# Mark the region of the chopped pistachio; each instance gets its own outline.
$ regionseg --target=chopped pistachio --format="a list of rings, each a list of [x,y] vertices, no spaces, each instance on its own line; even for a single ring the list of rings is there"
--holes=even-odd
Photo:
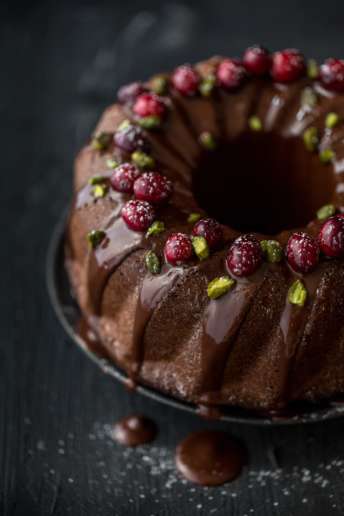
[[[281,245],[278,241],[274,240],[262,240],[260,243],[261,247],[266,258],[269,263],[277,263],[281,261],[283,257],[283,250]]]
[[[106,161],[106,166],[111,169],[113,169],[117,167],[119,163],[113,158],[108,158]]]
[[[208,75],[202,79],[199,88],[200,92],[202,96],[207,97],[211,95],[214,88],[216,81],[216,77],[212,74]]]
[[[300,307],[304,306],[305,303],[307,298],[307,291],[302,281],[298,279],[291,286],[288,291],[288,299],[290,303],[296,305]]]
[[[209,248],[207,242],[205,238],[201,236],[194,236],[196,237],[192,237],[192,244],[194,251],[196,255],[201,261],[209,257]]]
[[[235,280],[227,276],[222,276],[214,279],[208,284],[207,289],[207,294],[210,299],[216,299],[222,296],[228,292],[235,284]]]
[[[307,65],[307,74],[310,79],[315,79],[318,77],[319,73],[319,68],[317,63],[316,60],[312,59],[309,59]]]
[[[126,119],[124,120],[120,123],[120,124],[117,129],[117,131],[122,131],[124,130],[131,125],[131,124],[130,120]]]
[[[145,263],[147,270],[153,274],[159,274],[161,270],[161,266],[159,258],[153,251],[148,251],[145,255]]]
[[[105,197],[108,191],[108,186],[104,184],[97,184],[93,187],[92,191],[92,195],[97,199]]]
[[[159,95],[162,95],[166,93],[168,88],[168,78],[163,75],[159,75],[152,78],[150,85],[151,90],[155,93]]]
[[[253,131],[260,131],[264,128],[263,127],[261,120],[257,116],[253,116],[249,118],[248,122],[249,128]]]
[[[205,131],[200,134],[199,139],[200,143],[203,147],[204,148],[208,150],[214,150],[216,147],[216,142],[213,136],[210,132],[206,131]]]
[[[99,151],[104,150],[107,148],[110,143],[112,138],[112,133],[103,132],[96,135],[94,136],[91,143],[92,148]]]
[[[338,114],[334,112],[329,112],[331,113],[328,113],[325,120],[325,124],[326,128],[331,129],[335,127],[339,122],[340,120],[340,118]]]
[[[91,185],[96,185],[103,184],[106,179],[104,176],[97,175],[92,177],[88,180],[88,183]]]
[[[146,237],[159,234],[165,230],[165,226],[164,222],[160,221],[154,221],[153,223],[148,229],[146,233]]]
[[[317,219],[321,221],[325,220],[326,219],[335,214],[336,210],[335,206],[332,204],[328,204],[323,206],[317,211]]]
[[[187,222],[190,223],[195,223],[199,220],[201,219],[201,214],[197,213],[190,213],[187,219]]]
[[[318,99],[316,94],[313,89],[313,88],[310,87],[306,87],[303,91],[301,95],[301,105],[305,107],[313,108],[316,106]]]
[[[318,131],[316,127],[309,127],[303,134],[303,138],[304,144],[307,150],[311,152],[315,151],[318,145],[319,141],[318,135]]]
[[[321,162],[325,164],[326,164],[332,161],[335,155],[334,151],[328,148],[323,150],[322,150],[319,155],[320,159]]]
[[[134,151],[136,152],[132,153],[131,158],[134,164],[136,164],[139,168],[143,169],[152,168],[156,165],[155,164],[154,158],[147,154],[141,151]]]
[[[93,230],[87,234],[87,240],[91,248],[94,249],[101,243],[104,238],[105,238],[106,234],[104,231],[100,230]]]
[[[158,128],[161,124],[161,118],[157,116],[151,115],[153,116],[148,116],[140,118],[137,121],[138,124],[145,129],[149,129],[147,130]]]

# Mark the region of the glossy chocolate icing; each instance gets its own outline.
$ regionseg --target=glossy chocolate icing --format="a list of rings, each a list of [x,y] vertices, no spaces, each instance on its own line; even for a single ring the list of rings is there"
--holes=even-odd
[[[134,447],[148,443],[155,439],[157,432],[157,428],[154,422],[150,419],[141,415],[132,415],[123,419],[115,424],[112,431],[112,436],[114,440],[125,446]]]

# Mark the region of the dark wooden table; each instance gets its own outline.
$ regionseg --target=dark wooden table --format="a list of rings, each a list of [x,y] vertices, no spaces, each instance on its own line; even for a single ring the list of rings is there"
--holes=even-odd
[[[251,463],[239,480],[219,488],[203,489],[181,480],[174,467],[174,449],[179,440],[192,430],[207,426],[217,426],[132,394],[99,371],[66,336],[56,320],[48,299],[45,282],[46,253],[51,231],[70,198],[73,155],[88,136],[102,109],[114,99],[118,85],[131,79],[148,76],[152,72],[216,53],[237,54],[249,43],[260,41],[273,48],[297,45],[308,54],[321,59],[329,55],[344,55],[343,26],[344,5],[336,1],[314,2],[306,9],[296,0],[285,2],[265,1],[216,2],[122,2],[2,2],[0,9],[0,40],[1,200],[0,421],[0,514],[5,516],[58,515],[207,515],[211,514],[252,515],[340,515],[344,513],[344,420],[293,428],[261,428],[233,425],[228,430],[243,438],[250,451]],[[159,437],[153,445],[134,450],[123,449],[109,439],[109,425],[131,412],[142,412],[156,419],[160,429]]]

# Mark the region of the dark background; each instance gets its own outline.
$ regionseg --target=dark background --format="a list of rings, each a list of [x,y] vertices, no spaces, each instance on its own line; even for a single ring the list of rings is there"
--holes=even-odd
[[[70,199],[73,156],[88,136],[103,108],[114,100],[116,89],[120,84],[184,62],[206,57],[215,53],[238,55],[249,44],[260,41],[273,49],[289,46],[299,47],[310,57],[344,56],[344,3],[336,1],[251,1],[143,2],[124,0],[120,2],[2,2],[0,9],[0,97],[1,159],[0,182],[1,207],[0,318],[0,514],[5,516],[58,515],[207,515],[211,514],[252,515],[335,515],[344,513],[344,421],[339,420],[305,427],[265,429],[233,425],[228,430],[242,437],[250,451],[251,464],[235,483],[213,489],[203,489],[184,482],[174,470],[173,455],[177,442],[190,431],[207,425],[200,420],[132,394],[99,371],[65,335],[56,320],[48,299],[45,282],[46,249],[54,226]],[[159,423],[160,435],[154,445],[135,450],[124,449],[112,442],[108,435],[111,423],[137,410],[151,416]]]

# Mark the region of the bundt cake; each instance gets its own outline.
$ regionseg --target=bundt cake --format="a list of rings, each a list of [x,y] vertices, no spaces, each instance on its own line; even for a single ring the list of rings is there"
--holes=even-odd
[[[264,48],[256,45],[246,50],[242,59],[215,57],[197,64],[180,66],[171,73],[158,74],[145,83],[132,83],[119,89],[117,102],[104,112],[90,141],[75,158],[74,199],[66,230],[66,267],[82,313],[109,358],[127,373],[129,379],[202,406],[230,406],[258,410],[280,410],[296,401],[319,402],[344,393],[344,61],[330,58],[318,67],[314,60],[306,61],[300,52],[291,48],[271,54]]]

